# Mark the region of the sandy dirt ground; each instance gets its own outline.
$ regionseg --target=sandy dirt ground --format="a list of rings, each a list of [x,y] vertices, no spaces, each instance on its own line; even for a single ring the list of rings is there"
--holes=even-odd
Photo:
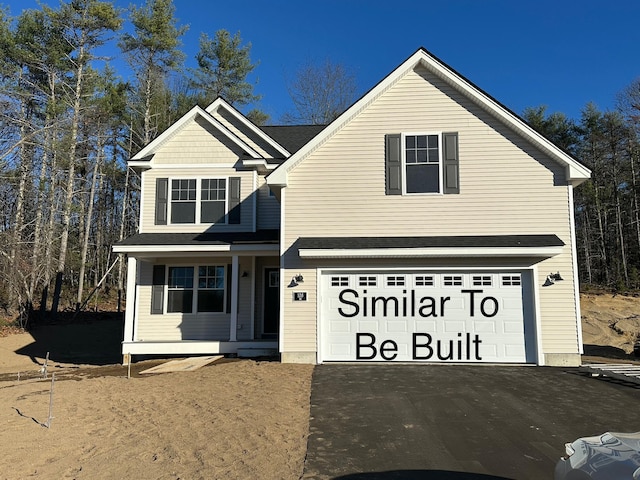
[[[127,369],[119,365],[99,366],[76,365],[52,360],[48,365],[48,379],[39,379],[45,358],[15,354],[33,344],[33,337],[27,333],[0,338],[0,444],[4,446],[0,458],[0,479],[230,479],[297,479],[302,475],[308,432],[311,365],[284,365],[277,362],[225,359],[192,372],[140,375],[138,371],[160,363],[156,360],[136,363],[128,380]],[[53,389],[52,418],[48,429],[52,372],[57,374]]]
[[[285,365],[271,361],[237,360],[225,359],[192,372],[139,375],[141,370],[159,364],[162,360],[148,360],[135,363],[128,380],[126,368],[118,364],[121,321],[110,319],[71,325],[40,326],[30,332],[0,337],[0,441],[3,448],[0,458],[0,480],[32,479],[233,479],[296,479],[302,476],[309,426],[310,392],[313,367],[308,365]],[[636,337],[640,332],[640,298],[608,295],[582,295],[583,334],[587,358],[610,358],[638,360],[630,354]],[[52,372],[57,374],[53,389],[52,417],[48,428]],[[46,379],[41,378],[46,352],[50,353]]]
[[[635,341],[640,341],[640,297],[606,294],[582,294],[581,299],[581,307],[583,338],[583,342],[585,349],[585,354],[591,355],[640,360],[632,355]]]

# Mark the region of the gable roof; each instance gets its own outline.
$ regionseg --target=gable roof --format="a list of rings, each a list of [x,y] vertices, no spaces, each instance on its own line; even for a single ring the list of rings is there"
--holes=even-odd
[[[285,146],[276,139],[268,135],[264,129],[257,126],[220,96],[205,109],[208,113],[212,114],[222,109],[228,112],[238,121],[246,126],[250,130],[264,141],[270,145],[285,157],[289,157],[291,153]]]
[[[582,165],[578,161],[528,125],[517,115],[423,48],[420,48],[399,66],[337,118],[318,135],[301,148],[266,178],[269,185],[286,186],[288,173],[292,170],[305,158],[335,134],[406,74],[418,66],[422,66],[438,77],[533,144],[556,161],[565,167],[568,180],[575,186],[590,178],[590,170]]]
[[[149,162],[156,151],[162,145],[192,122],[198,117],[202,118],[213,127],[222,133],[252,158],[263,158],[256,151],[210,114],[197,105],[167,129],[131,158],[130,165],[135,166],[140,166]]]

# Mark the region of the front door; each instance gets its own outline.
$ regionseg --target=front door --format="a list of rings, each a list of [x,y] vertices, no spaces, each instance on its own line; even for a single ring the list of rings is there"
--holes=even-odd
[[[264,299],[263,322],[263,338],[277,338],[279,330],[279,304],[280,300],[279,291],[279,268],[265,268],[264,272]]]

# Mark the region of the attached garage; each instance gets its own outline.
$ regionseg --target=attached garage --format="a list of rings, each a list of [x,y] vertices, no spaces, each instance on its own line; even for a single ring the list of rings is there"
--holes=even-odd
[[[320,278],[320,299],[319,344],[320,361],[479,362],[486,363],[537,363],[535,318],[531,270],[363,270],[358,271],[340,270],[322,271]]]

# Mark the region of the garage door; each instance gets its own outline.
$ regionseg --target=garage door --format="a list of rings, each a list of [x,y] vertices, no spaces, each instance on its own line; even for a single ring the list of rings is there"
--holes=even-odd
[[[536,363],[535,332],[530,271],[505,271],[501,272],[411,271],[350,272],[344,271],[323,272],[321,277],[320,361],[356,361]]]

